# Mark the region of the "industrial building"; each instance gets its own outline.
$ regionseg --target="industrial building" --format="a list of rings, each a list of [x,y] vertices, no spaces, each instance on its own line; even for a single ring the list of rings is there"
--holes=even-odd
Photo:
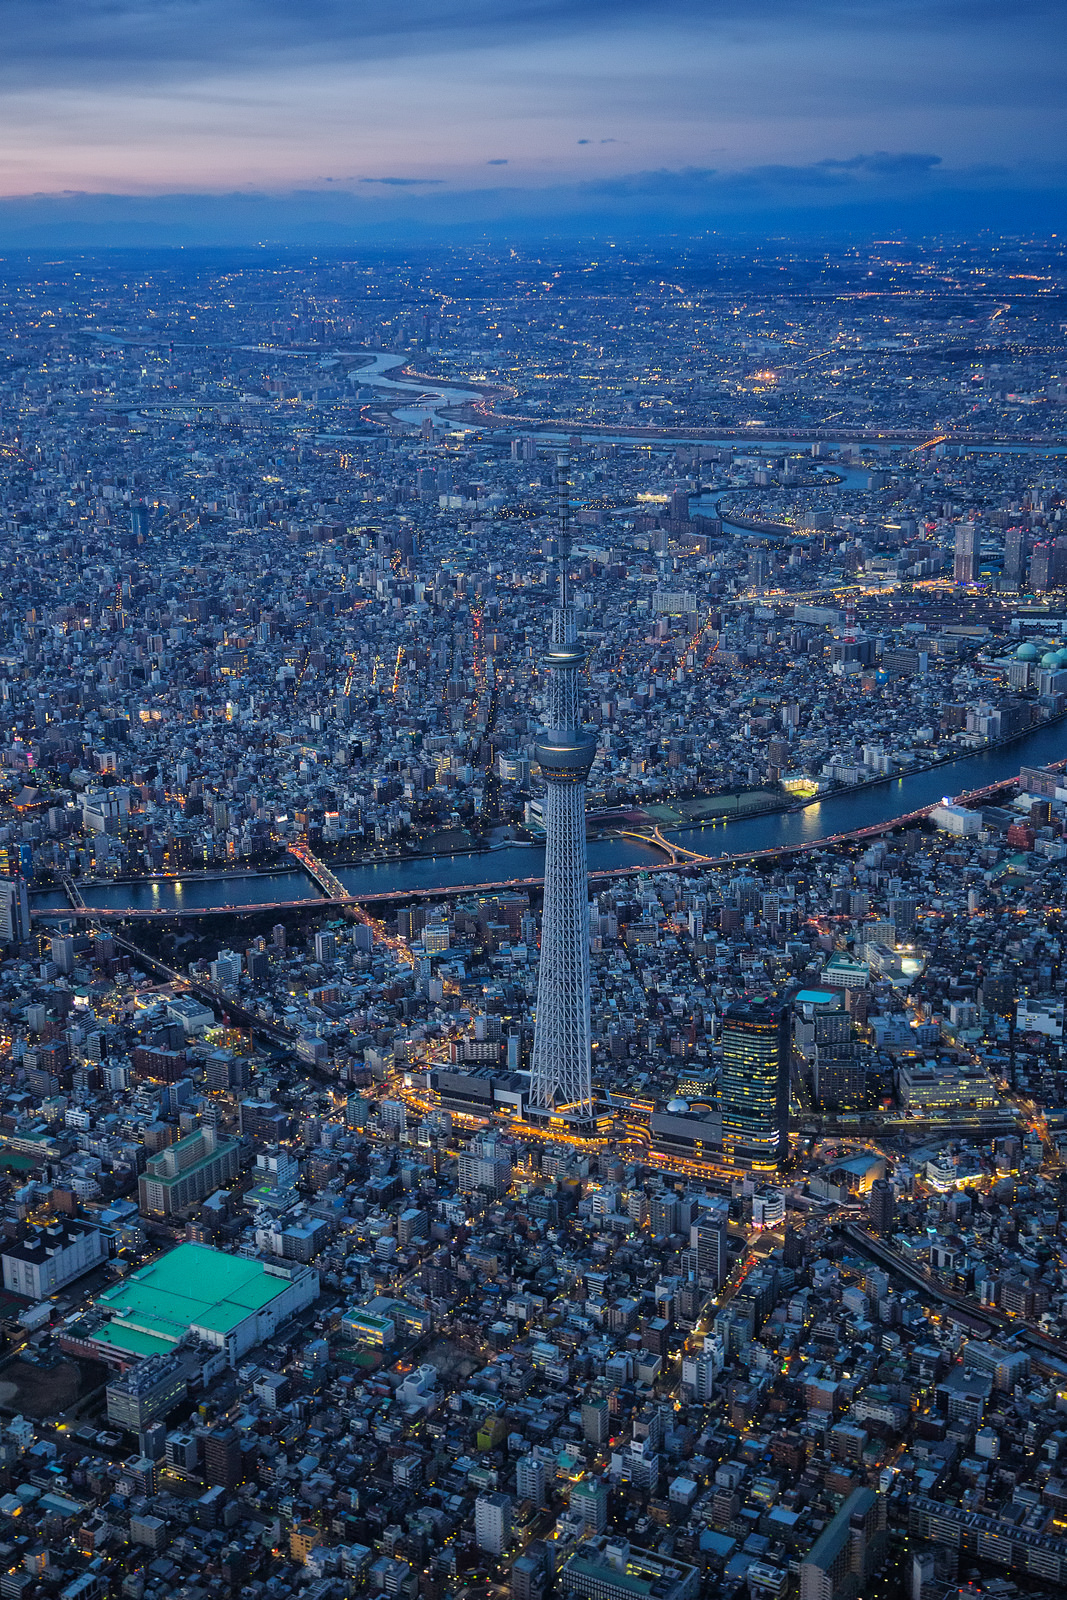
[[[192,1337],[225,1353],[231,1364],[249,1349],[271,1336],[285,1321],[314,1302],[319,1290],[318,1273],[297,1263],[248,1259],[196,1244],[182,1244],[99,1296],[95,1304],[109,1319],[94,1332],[93,1341],[107,1360],[109,1349],[137,1356],[166,1353]]]

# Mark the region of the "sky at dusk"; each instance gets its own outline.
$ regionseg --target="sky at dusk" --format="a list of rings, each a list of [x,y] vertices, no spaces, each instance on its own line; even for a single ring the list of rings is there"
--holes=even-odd
[[[1067,193],[1064,78],[1067,67],[1067,7],[1059,0],[550,0],[0,0],[0,244],[307,242],[508,231],[727,232],[767,226],[956,226],[1055,230]]]

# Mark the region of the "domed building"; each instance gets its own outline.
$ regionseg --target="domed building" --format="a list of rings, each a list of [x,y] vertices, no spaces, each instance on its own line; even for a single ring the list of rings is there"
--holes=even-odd
[[[1038,653],[1036,648],[1031,642],[1026,642],[1018,646],[1016,653],[1016,659],[1020,661],[1029,662],[1037,661]]]

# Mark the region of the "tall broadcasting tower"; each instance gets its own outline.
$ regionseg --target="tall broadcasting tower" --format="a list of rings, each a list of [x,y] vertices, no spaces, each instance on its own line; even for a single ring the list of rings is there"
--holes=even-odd
[[[596,740],[579,726],[579,676],[586,652],[580,647],[568,587],[570,507],[567,456],[556,459],[559,527],[559,601],[553,612],[550,647],[544,659],[550,670],[549,724],[534,748],[547,787],[544,808],[546,852],[542,937],[530,1090],[530,1109],[543,1112],[564,1108],[581,1117],[592,1113],[590,1034],[590,982],[587,861],[585,823],[585,784],[596,753]]]

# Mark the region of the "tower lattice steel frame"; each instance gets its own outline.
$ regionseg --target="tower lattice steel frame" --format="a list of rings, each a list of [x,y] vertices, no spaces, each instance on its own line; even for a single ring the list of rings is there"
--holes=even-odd
[[[567,456],[557,458],[559,565],[559,603],[553,610],[550,647],[544,659],[549,670],[549,724],[534,748],[545,782],[544,822],[546,834],[545,888],[530,1097],[530,1108],[544,1110],[565,1107],[585,1115],[592,1112],[588,887],[585,823],[585,784],[596,753],[596,740],[579,725],[579,675],[586,659],[579,642],[568,587],[570,500]]]

